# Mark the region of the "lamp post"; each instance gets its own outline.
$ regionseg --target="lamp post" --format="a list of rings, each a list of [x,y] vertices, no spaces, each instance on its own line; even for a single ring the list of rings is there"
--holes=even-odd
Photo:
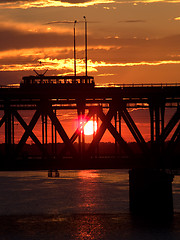
[[[85,25],[85,76],[87,76],[87,21],[85,16],[83,16]]]
[[[60,23],[65,24],[70,24],[74,23],[74,74],[76,77],[76,31],[75,27],[77,22],[77,20],[73,21],[54,21],[46,23],[46,25],[49,24],[47,25],[52,24],[62,24]],[[45,74],[44,72],[43,76]]]
[[[75,26],[77,22],[75,19],[74,24],[74,76],[76,76],[76,33]]]

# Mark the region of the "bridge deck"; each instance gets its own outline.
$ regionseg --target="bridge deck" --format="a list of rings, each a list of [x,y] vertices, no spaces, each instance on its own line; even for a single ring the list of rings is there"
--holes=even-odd
[[[16,88],[8,87],[4,88],[4,87],[0,88],[0,100],[7,99],[11,100],[18,99],[23,100],[21,99],[26,99],[33,100],[42,98],[57,99],[55,98],[62,99],[67,99],[69,100],[78,98],[91,99],[103,101],[107,101],[109,99],[121,98],[130,100],[135,101],[143,101],[143,102],[149,98],[164,98],[168,101],[174,100],[175,101],[180,101],[180,86],[176,86],[161,86],[153,87],[155,86],[121,87],[98,87],[90,88],[82,86],[82,88],[72,89],[67,87],[66,89],[62,88],[57,88],[56,86],[53,88]]]
[[[0,151],[1,159],[23,159],[24,154],[23,147],[26,143],[27,139],[30,137],[40,151],[40,158],[44,159],[44,155],[52,159],[63,159],[69,155],[77,164],[78,159],[91,159],[91,167],[97,166],[97,160],[102,163],[104,160],[103,155],[99,155],[99,144],[107,129],[114,139],[116,159],[110,157],[109,167],[115,166],[120,168],[126,165],[127,169],[134,166],[145,166],[138,159],[149,159],[153,166],[163,167],[167,166],[171,167],[173,162],[178,167],[177,160],[171,162],[169,161],[173,155],[175,160],[177,156],[177,147],[180,142],[180,85],[157,85],[153,86],[141,85],[110,87],[95,87],[89,84],[83,83],[84,85],[79,84],[79,87],[68,85],[62,88],[52,84],[53,87],[48,88],[44,87],[39,87],[0,88],[0,108],[1,112],[0,129],[4,128],[4,147]],[[93,138],[87,150],[85,148],[85,140],[83,131],[80,130],[81,126],[69,137],[62,125],[61,120],[57,115],[56,110],[63,109],[76,109],[78,119],[83,119],[84,123],[92,119],[99,123],[98,130],[94,133]],[[146,142],[137,124],[128,110],[128,108],[145,108],[149,110],[150,142]],[[121,120],[123,120],[135,140],[141,156],[137,159],[135,152],[124,139],[121,132],[122,124]],[[20,138],[19,142],[15,144],[15,120],[23,128],[24,133]],[[35,110],[34,114],[28,123],[19,110]],[[41,140],[34,134],[33,130],[39,119],[41,122]],[[173,108],[174,112],[171,118],[165,122],[165,110],[168,108]],[[57,154],[57,134],[60,137],[64,145],[61,152]],[[47,149],[47,137],[49,133],[51,136],[51,150]],[[47,129],[47,117],[50,121],[51,127],[50,134]],[[131,161],[129,163],[122,158],[122,151]],[[79,146],[75,148],[75,140]],[[165,144],[169,136],[168,144]],[[96,160],[92,160],[95,155]],[[136,162],[132,161],[136,158]]]

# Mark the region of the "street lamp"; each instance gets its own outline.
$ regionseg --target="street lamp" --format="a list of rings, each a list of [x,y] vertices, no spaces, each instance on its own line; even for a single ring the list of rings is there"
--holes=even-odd
[[[85,74],[87,77],[87,21],[85,16],[83,16],[85,25]]]
[[[74,74],[76,77],[76,33],[75,26],[77,22],[77,20],[73,21],[54,21],[46,23],[46,25],[53,24],[60,24],[58,23],[66,24],[70,24],[74,23]]]
[[[77,22],[75,19],[74,24],[74,74],[76,77],[76,37],[75,39],[76,35],[75,26]]]

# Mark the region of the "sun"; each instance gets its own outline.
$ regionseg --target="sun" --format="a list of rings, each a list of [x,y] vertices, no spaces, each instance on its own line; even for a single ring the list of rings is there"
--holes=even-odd
[[[86,135],[90,135],[94,134],[97,130],[97,122],[92,120],[91,120],[87,122],[84,127],[84,134]]]

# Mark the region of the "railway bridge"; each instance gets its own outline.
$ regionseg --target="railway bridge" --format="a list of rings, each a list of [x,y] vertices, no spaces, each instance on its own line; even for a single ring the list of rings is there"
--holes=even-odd
[[[50,169],[48,168],[67,169],[104,168],[123,168],[132,169],[130,172],[130,191],[131,207],[132,211],[144,212],[141,199],[144,198],[143,202],[155,201],[151,195],[158,195],[161,200],[161,204],[157,204],[158,208],[164,202],[165,209],[168,204],[169,212],[172,212],[171,186],[172,178],[172,170],[176,171],[180,166],[180,85],[176,84],[143,84],[121,85],[102,87],[95,86],[93,77],[85,76],[67,76],[63,77],[51,76],[31,76],[23,78],[23,81],[19,87],[2,86],[0,89],[0,117],[1,142],[0,152],[1,160],[0,167],[2,170],[29,169]],[[139,109],[148,110],[149,122],[149,130],[150,138],[148,142],[138,127],[136,120],[131,116],[131,109]],[[76,112],[78,121],[77,128],[69,137],[59,115],[64,115],[66,111],[72,111]],[[107,129],[114,140],[113,146],[110,154],[104,154],[100,151],[101,145],[101,140],[105,133]],[[90,120],[97,124],[97,129],[93,134],[91,142],[85,143],[84,126]],[[122,121],[126,126],[133,137],[135,142],[133,146],[124,139],[122,132]],[[29,137],[31,138],[38,153],[37,155],[32,154],[35,148],[29,147],[29,151],[23,152]],[[23,131],[22,135],[17,138],[16,125],[21,125]],[[23,113],[33,112],[32,116],[28,122]],[[37,125],[41,134],[40,138],[35,134],[34,130]],[[166,112],[171,110],[172,114],[169,119],[166,119]],[[151,181],[151,186],[147,191],[146,187]],[[143,198],[145,190],[147,196]],[[50,144],[47,143],[50,135]],[[61,144],[57,141],[61,138]],[[143,195],[139,189],[143,189]],[[155,193],[152,194],[155,188]]]

